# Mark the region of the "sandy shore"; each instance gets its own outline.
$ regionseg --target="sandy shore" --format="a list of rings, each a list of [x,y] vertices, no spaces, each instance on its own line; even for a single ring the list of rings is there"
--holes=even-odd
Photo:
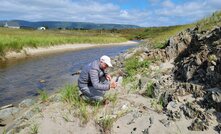
[[[79,50],[88,48],[104,46],[113,45],[130,45],[138,43],[134,41],[128,41],[126,42],[118,43],[100,44],[67,44],[52,46],[48,47],[30,48],[25,48],[23,49],[19,52],[11,51],[13,52],[7,52],[5,56],[0,58],[4,60],[13,60],[22,59],[28,57],[43,55],[57,53],[61,52],[70,51]]]

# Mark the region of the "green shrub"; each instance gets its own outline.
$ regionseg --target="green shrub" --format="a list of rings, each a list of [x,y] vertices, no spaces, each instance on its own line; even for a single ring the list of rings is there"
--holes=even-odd
[[[39,129],[38,131],[39,127],[37,124],[32,124],[30,130],[30,134],[38,134],[38,133]]]
[[[103,118],[99,119],[99,121],[97,121],[97,122],[101,128],[102,128],[105,133],[109,132],[111,128],[112,127],[114,122],[114,118],[113,118],[108,115],[104,115]]]
[[[46,91],[42,90],[41,91],[40,89],[36,91],[38,92],[40,96],[40,100],[43,102],[49,101],[48,100],[48,93],[47,95]]]
[[[153,82],[148,82],[150,83],[147,83],[146,96],[153,98],[155,97],[154,90]]]
[[[125,63],[125,69],[128,75],[129,76],[127,77],[132,76],[137,73],[137,72],[141,70],[141,68],[148,68],[151,62],[147,60],[141,61],[139,61],[136,57],[132,57],[132,58],[126,60]]]
[[[70,104],[72,104],[76,106],[80,104],[80,100],[79,93],[77,85],[66,85],[65,87],[61,89],[61,94],[62,100]]]
[[[88,122],[89,120],[89,113],[87,108],[87,104],[83,102],[81,102],[79,106],[79,113],[78,113],[82,123],[84,124]]]

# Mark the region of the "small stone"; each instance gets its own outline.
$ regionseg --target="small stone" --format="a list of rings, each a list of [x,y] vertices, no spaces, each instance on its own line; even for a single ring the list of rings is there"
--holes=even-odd
[[[212,67],[216,66],[216,62],[215,61],[211,61],[211,62],[214,66]]]
[[[124,110],[128,109],[128,106],[127,105],[123,105],[122,108],[122,110]]]
[[[167,106],[167,110],[170,110],[174,112],[174,111],[178,111],[179,109],[179,107],[177,107],[177,103],[173,101],[172,101],[170,102],[169,102]]]
[[[159,120],[165,127],[169,127],[170,125],[170,121],[169,121],[166,119],[161,119],[163,120]]]
[[[196,131],[201,131],[208,130],[208,127],[205,122],[199,119],[195,119],[192,123],[191,126],[188,127],[189,130]]]
[[[143,132],[141,133],[145,134],[149,134],[149,128],[147,128],[141,131]]]
[[[151,126],[154,122],[154,117],[152,115],[149,119]]]
[[[221,103],[221,89],[219,88],[212,88],[210,89],[206,89],[208,90],[206,91],[210,93],[213,100],[214,101],[217,103]]]
[[[43,80],[39,80],[40,83],[45,83],[47,81]]]
[[[62,97],[59,95],[54,95],[51,100],[51,101],[56,102],[58,102],[62,100]]]

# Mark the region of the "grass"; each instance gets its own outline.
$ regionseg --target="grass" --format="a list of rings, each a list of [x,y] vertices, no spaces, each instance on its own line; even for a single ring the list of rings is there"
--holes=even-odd
[[[81,120],[82,124],[84,124],[88,122],[90,118],[90,113],[88,112],[89,106],[88,102],[85,101],[79,97],[79,93],[77,85],[66,85],[65,87],[61,89],[61,96],[63,101],[66,102],[71,105],[78,109],[76,114]]]
[[[97,121],[98,125],[102,128],[104,133],[108,133],[106,132],[110,131],[111,127],[112,127],[114,122],[114,118],[109,115],[104,115],[102,118]]]
[[[36,91],[38,92],[40,96],[40,100],[43,102],[47,102],[49,97],[47,93],[45,92],[47,91],[41,90],[40,89]]]
[[[5,128],[4,127],[2,134],[6,134],[7,133]]]
[[[152,61],[148,60],[139,61],[139,59],[135,56],[133,56],[133,57],[126,60],[125,59],[124,66],[125,72],[127,73],[126,77],[123,80],[123,84],[125,85],[127,83],[132,83],[136,82],[136,78],[134,76],[137,74],[142,73],[146,73],[147,69],[148,71],[149,65],[150,65]],[[137,87],[137,85],[134,85],[134,87]]]
[[[87,107],[87,104],[85,103],[80,103],[80,106],[78,107],[79,109],[79,113],[78,114],[80,118],[82,123],[84,124],[88,122],[89,120],[90,115],[89,114]]]
[[[99,111],[99,110],[101,107],[101,102],[96,102],[95,106],[93,108],[93,114],[92,112],[93,116],[97,116],[96,115]]]
[[[61,92],[61,96],[62,100],[72,105],[76,106],[80,105],[81,102],[80,99],[77,85],[66,85],[63,89],[62,87],[60,94]]]
[[[156,99],[152,99],[154,100],[151,100],[151,106],[155,111],[159,113],[163,111],[163,105],[160,99],[158,102]]]
[[[199,30],[201,31],[210,30],[215,26],[221,26],[221,11],[217,11],[215,12],[211,15],[200,20],[196,22],[196,25],[199,26]]]
[[[111,102],[112,102],[113,105],[116,105],[118,96],[118,93],[112,93],[111,95],[111,93],[105,96],[106,101],[107,100]]]
[[[141,72],[143,68],[148,68],[151,62],[149,60],[139,61],[137,57],[135,55],[134,57],[127,59],[124,64],[125,66],[125,71],[126,71],[128,75],[126,76],[135,76],[133,75],[137,74],[137,72]]]
[[[155,96],[154,91],[153,82],[149,82],[147,83],[146,96],[147,96],[151,98],[154,98]]]
[[[33,124],[30,129],[30,134],[38,134],[38,132],[39,126],[37,124]]]
[[[101,32],[94,30],[48,30],[42,31],[32,30],[18,29],[14,29],[4,28],[0,27],[0,55],[4,56],[6,52],[11,51],[16,51],[18,52],[27,47],[35,48],[40,47],[45,47],[57,45],[61,44],[90,43],[98,44],[111,43],[125,42],[127,39],[123,37],[122,36],[121,38],[119,34],[114,34],[107,31],[108,32]]]
[[[126,38],[131,40],[132,39],[143,39],[147,40],[144,42],[148,42],[148,45],[153,48],[163,48],[167,41],[169,37],[173,36],[173,35],[177,34],[181,31],[186,30],[184,29],[190,28],[195,26],[195,24],[188,24],[186,25],[169,26],[155,27],[151,27],[136,29],[123,29],[118,31],[118,33],[122,34],[122,36]]]

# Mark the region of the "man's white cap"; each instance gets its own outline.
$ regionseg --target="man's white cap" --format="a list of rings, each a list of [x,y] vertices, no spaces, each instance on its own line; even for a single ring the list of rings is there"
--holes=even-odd
[[[111,61],[110,57],[109,57],[105,55],[104,55],[100,58],[100,62],[101,61],[107,64],[109,66],[107,67],[112,67]]]

